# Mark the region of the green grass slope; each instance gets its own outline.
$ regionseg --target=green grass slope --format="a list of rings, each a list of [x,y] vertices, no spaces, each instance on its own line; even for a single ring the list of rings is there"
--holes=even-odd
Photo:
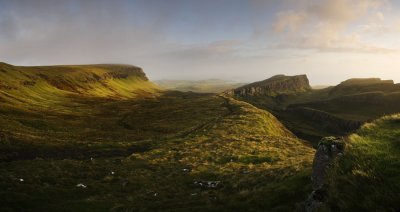
[[[159,88],[148,80],[141,68],[127,65],[90,65],[68,66],[48,66],[28,67],[14,66],[0,62],[0,99],[13,105],[18,104],[22,105],[29,104],[33,106],[39,105],[43,106],[43,102],[49,104],[68,101],[66,98],[79,96],[84,97],[105,97],[125,99],[134,97],[142,94],[153,93]]]
[[[295,210],[297,202],[302,201],[311,190],[309,176],[314,150],[296,137],[281,124],[272,114],[248,104],[223,95],[187,93],[160,90],[144,78],[141,72],[130,66],[101,65],[87,66],[18,67],[2,64],[2,81],[0,109],[0,211],[176,211],[280,211]],[[35,81],[35,85],[25,86],[18,83],[29,80]],[[209,180],[218,182],[216,187],[209,187],[205,185]],[[31,79],[39,74],[45,74],[46,78]],[[92,82],[92,73],[101,78]]]
[[[359,130],[347,138],[347,144],[345,153],[334,170],[330,171],[327,192],[328,190],[327,208],[331,208],[334,211],[399,211],[400,207],[400,140],[400,115],[393,115],[384,117],[373,122],[366,124]]]

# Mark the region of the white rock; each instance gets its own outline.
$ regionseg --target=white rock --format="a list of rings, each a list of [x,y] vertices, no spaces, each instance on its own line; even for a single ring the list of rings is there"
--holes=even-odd
[[[80,183],[76,185],[76,187],[81,188],[86,188],[87,186],[81,183]]]

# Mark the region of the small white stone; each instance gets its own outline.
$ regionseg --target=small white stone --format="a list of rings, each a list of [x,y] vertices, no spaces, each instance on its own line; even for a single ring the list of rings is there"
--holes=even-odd
[[[20,178],[19,180],[20,182],[24,182],[24,179]]]
[[[81,188],[86,188],[87,186],[81,183],[80,183],[76,185],[76,187]]]

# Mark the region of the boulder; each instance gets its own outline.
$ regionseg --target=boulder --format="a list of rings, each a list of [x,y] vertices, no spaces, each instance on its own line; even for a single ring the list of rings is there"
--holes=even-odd
[[[327,174],[329,170],[344,153],[345,144],[342,138],[334,137],[326,137],[319,142],[317,150],[314,159],[313,164],[313,168],[311,178],[312,183],[313,191],[309,196],[307,200],[305,206],[305,211],[310,212],[316,211],[323,206],[324,201],[326,197],[326,180]]]

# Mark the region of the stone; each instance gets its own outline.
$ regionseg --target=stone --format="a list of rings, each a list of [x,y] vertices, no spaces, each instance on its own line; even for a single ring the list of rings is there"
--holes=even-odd
[[[334,137],[326,137],[319,142],[317,150],[314,159],[313,164],[313,168],[311,178],[312,183],[313,191],[309,196],[305,203],[305,211],[310,212],[316,211],[323,206],[327,194],[326,185],[326,175],[328,171],[335,163],[339,159],[344,155],[345,144],[342,138]]]

